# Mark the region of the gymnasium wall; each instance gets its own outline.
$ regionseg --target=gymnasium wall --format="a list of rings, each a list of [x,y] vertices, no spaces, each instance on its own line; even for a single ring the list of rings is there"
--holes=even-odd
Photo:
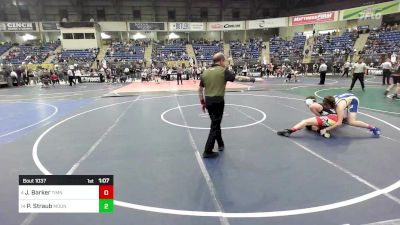
[[[64,49],[83,49],[94,48],[98,48],[102,45],[101,44],[100,32],[94,28],[89,27],[85,28],[62,28],[60,29],[61,33],[61,44]],[[66,33],[94,33],[96,38],[92,39],[64,39],[62,35]]]
[[[295,34],[299,32],[304,32],[305,30],[305,26],[303,25],[299,25],[301,26],[297,26],[283,27],[279,28],[279,36],[287,40],[291,39]]]
[[[358,25],[359,26],[368,25],[372,28],[375,27],[380,26],[382,22],[382,18],[378,18],[380,19],[366,19],[368,20],[359,19],[357,23]]]
[[[42,33],[42,39],[46,42],[55,41],[59,39],[60,39],[60,32],[46,32]]]
[[[316,31],[327,30],[337,30],[346,29],[347,25],[347,21],[335,21],[337,22],[321,23],[315,24],[314,28]]]
[[[225,43],[226,41],[226,43],[230,41],[231,40],[237,40],[244,41],[245,38],[244,31],[227,31],[223,32],[223,39]]]

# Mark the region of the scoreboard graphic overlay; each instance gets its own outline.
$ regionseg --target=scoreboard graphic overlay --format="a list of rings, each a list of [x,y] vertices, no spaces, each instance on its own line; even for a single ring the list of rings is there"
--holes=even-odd
[[[114,198],[113,175],[19,175],[19,212],[22,213],[114,213]]]

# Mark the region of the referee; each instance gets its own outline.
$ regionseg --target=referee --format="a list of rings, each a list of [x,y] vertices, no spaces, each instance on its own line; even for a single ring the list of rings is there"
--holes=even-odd
[[[318,70],[320,74],[320,80],[319,85],[324,85],[325,83],[326,75],[328,66],[327,68],[327,66],[324,59],[320,59],[320,65]]]
[[[367,67],[365,63],[363,62],[362,58],[359,58],[358,62],[353,66],[353,76],[350,88],[348,91],[351,92],[357,80],[359,80],[362,88],[362,91],[365,91],[364,77],[367,73]]]
[[[216,53],[213,57],[213,63],[211,67],[205,70],[201,76],[201,79],[199,89],[199,97],[203,112],[207,109],[211,120],[211,127],[203,155],[203,158],[213,158],[218,156],[218,152],[213,151],[216,140],[217,142],[219,151],[224,151],[224,143],[221,132],[221,124],[223,117],[225,103],[224,101],[225,89],[227,81],[233,82],[234,80],[250,82],[255,82],[255,78],[244,77],[242,76],[237,76],[231,71],[225,68],[225,57],[223,53]]]
[[[392,64],[389,58],[387,58],[385,62],[381,64],[382,70],[383,68],[383,74],[382,85],[385,85],[386,82],[388,86],[389,85],[390,85],[391,70],[393,69],[392,66]]]

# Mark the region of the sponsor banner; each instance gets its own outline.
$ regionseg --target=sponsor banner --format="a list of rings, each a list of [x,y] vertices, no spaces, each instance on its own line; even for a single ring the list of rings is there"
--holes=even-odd
[[[0,31],[36,31],[36,23],[34,22],[3,22],[5,23],[0,23]]]
[[[245,28],[245,21],[224,21],[222,22],[211,22],[207,23],[207,30],[213,31],[230,30],[244,30]]]
[[[59,30],[59,23],[55,22],[43,22],[41,23],[42,27],[43,32],[44,31]]]
[[[331,12],[326,12],[310,14],[297,16],[290,17],[290,24],[291,26],[302,25],[319,23],[326,22],[332,22],[337,20],[338,15],[338,11],[329,11]]]
[[[365,30],[369,29],[369,25],[364,25],[362,26],[358,26],[357,29],[360,30]]]
[[[340,20],[364,19],[380,19],[382,15],[395,13],[400,12],[400,1],[389,1],[391,2],[386,2],[367,6],[363,6],[349,9],[343,10],[340,11]]]
[[[172,74],[170,76],[170,80],[177,80],[177,73],[176,72],[172,72]],[[186,73],[185,73],[183,74],[182,75],[182,80],[189,80]]]
[[[198,22],[176,22],[174,23],[169,23],[169,31],[204,31],[205,29],[204,23]]]
[[[129,25],[129,30],[134,31],[165,31],[166,29],[165,23],[161,22],[130,22]]]
[[[368,75],[373,76],[382,76],[383,74],[383,70],[381,69],[373,68],[369,68],[367,69],[368,71]]]
[[[99,76],[80,76],[82,84],[83,83],[98,83],[102,82],[101,77]]]
[[[127,31],[127,23],[125,22],[118,22],[102,21],[97,23],[100,25],[102,31],[106,32],[107,31],[112,31],[110,32],[119,31]]]
[[[265,19],[253,20],[247,21],[247,29],[260,29],[271,28],[284,27],[288,26],[288,18],[286,17],[282,17],[280,18]]]

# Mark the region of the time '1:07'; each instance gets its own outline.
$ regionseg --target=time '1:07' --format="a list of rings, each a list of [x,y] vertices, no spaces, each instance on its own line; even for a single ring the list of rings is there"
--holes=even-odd
[[[98,178],[99,183],[106,184],[108,184],[110,182],[110,178]]]

